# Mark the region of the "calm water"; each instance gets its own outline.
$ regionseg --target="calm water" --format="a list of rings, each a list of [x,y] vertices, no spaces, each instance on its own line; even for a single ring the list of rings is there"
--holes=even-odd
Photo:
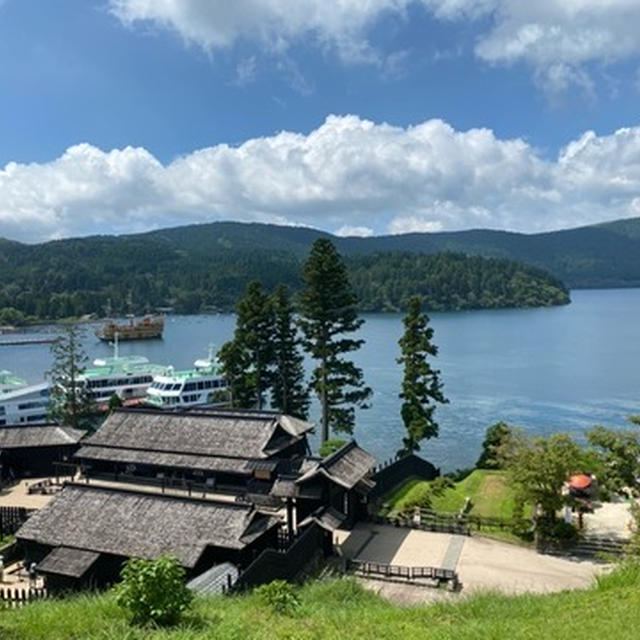
[[[423,444],[423,454],[446,470],[474,464],[486,427],[499,419],[520,425],[532,432],[543,433],[560,430],[580,434],[595,423],[623,427],[627,414],[640,412],[640,289],[573,291],[571,306],[548,309],[433,313],[431,318],[440,352],[437,360],[450,404],[437,408],[441,437]],[[367,343],[355,357],[374,393],[372,408],[359,413],[355,438],[380,459],[392,456],[399,446],[402,435],[397,396],[401,372],[395,360],[398,354],[397,342],[402,330],[400,314],[368,314],[361,334]],[[219,345],[231,336],[234,325],[233,315],[168,316],[164,340],[121,344],[121,354],[143,354],[153,361],[186,368],[197,358],[205,355],[209,342]],[[0,347],[0,365],[33,382],[40,381],[51,360],[48,346]],[[91,359],[112,352],[88,330],[85,348]]]

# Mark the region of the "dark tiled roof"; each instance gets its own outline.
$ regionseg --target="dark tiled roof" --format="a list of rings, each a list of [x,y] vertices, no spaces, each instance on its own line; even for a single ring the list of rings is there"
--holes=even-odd
[[[332,507],[323,507],[314,512],[300,523],[299,527],[304,527],[312,522],[316,522],[321,527],[329,531],[333,531],[339,528],[343,524],[347,517]]]
[[[27,426],[8,426],[0,427],[0,450],[5,449],[56,446],[72,445],[78,443],[86,432],[66,427],[50,424],[49,425]]]
[[[275,413],[222,411],[216,412],[195,411],[180,413],[132,409],[120,409],[111,414],[97,432],[88,439],[85,444],[126,449],[142,449],[150,451],[225,457],[251,458],[255,459],[266,458],[301,438],[312,428],[311,424]]]
[[[310,469],[296,481],[299,485],[322,474],[329,479],[350,490],[369,475],[375,463],[375,458],[370,454],[358,446],[356,442],[352,440],[333,453],[323,459]]]
[[[126,557],[154,557],[166,553],[176,556],[184,567],[193,567],[206,547],[213,546],[230,549],[241,549],[261,535],[265,531],[275,525],[276,521],[255,512],[253,506],[174,497],[152,493],[69,483],[49,504],[32,515],[16,534],[17,539],[33,541],[48,546],[67,546]]]
[[[164,467],[235,473],[249,476],[252,472],[253,466],[249,460],[238,458],[225,458],[192,454],[187,454],[95,446],[88,445],[81,447],[75,457],[85,460],[104,460],[126,464],[146,464]]]
[[[98,558],[100,553],[85,550],[66,547],[57,547],[46,556],[37,566],[37,570],[42,573],[55,574],[78,578],[82,577]]]
[[[187,587],[193,591],[203,595],[210,595],[223,593],[228,584],[228,576],[231,576],[231,584],[235,583],[239,574],[238,568],[232,563],[226,562],[215,566],[197,576],[187,583]]]

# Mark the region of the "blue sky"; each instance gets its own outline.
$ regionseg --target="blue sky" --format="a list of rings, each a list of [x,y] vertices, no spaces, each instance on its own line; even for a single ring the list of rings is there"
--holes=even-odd
[[[533,232],[640,215],[640,28],[640,0],[539,0],[533,8],[513,0],[274,0],[58,0],[0,0],[0,235],[28,242],[63,236],[137,231],[170,225],[228,219],[310,225],[346,235],[484,227]]]

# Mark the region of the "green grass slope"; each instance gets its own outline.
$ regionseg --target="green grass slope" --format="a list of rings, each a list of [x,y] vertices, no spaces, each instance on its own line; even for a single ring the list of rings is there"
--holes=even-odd
[[[619,640],[635,638],[640,624],[640,569],[636,566],[627,566],[599,579],[589,590],[543,595],[506,596],[495,594],[479,594],[456,601],[407,607],[394,606],[351,580],[333,580],[310,583],[300,589],[301,608],[292,618],[275,614],[254,595],[198,600],[194,612],[176,629],[132,628],[110,595],[78,597],[60,601],[42,601],[17,610],[0,612],[0,638],[8,640],[214,640],[265,640],[269,639],[310,640],[348,640],[384,638],[391,640],[478,640],[482,639],[537,640],[545,639],[562,640],[615,638]]]
[[[497,517],[509,519],[513,516],[514,500],[515,496],[513,489],[508,486],[504,472],[476,469],[465,478],[450,488],[446,489],[442,495],[434,496],[431,501],[431,508],[436,511],[443,512],[457,512],[463,507],[466,497],[470,497],[472,504],[471,514],[485,517]],[[430,482],[413,477],[385,498],[384,502],[390,506],[392,512],[396,513],[408,507],[420,504],[430,492]]]

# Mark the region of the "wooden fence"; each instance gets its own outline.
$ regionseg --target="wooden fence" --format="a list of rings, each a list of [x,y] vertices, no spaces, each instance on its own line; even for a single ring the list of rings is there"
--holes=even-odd
[[[17,507],[2,506],[0,509],[0,539],[8,535],[12,535],[18,530],[31,514],[35,510]]]
[[[374,469],[372,480],[376,483],[369,496],[370,501],[379,499],[411,477],[418,477],[427,480],[432,480],[440,475],[440,470],[427,461],[414,454],[409,454],[407,456],[386,461]]]
[[[398,527],[403,527],[435,532],[457,534],[470,535],[470,528],[462,521],[430,519],[415,518],[411,516],[400,516],[394,517],[375,515],[370,519],[377,524],[386,524]]]
[[[457,573],[453,570],[436,567],[412,566],[403,566],[352,559],[347,561],[347,570],[366,577],[370,577],[393,581],[405,581],[411,584],[436,587],[445,582],[449,588],[456,590],[460,585]]]
[[[310,564],[323,553],[323,548],[325,533],[319,526],[312,524],[290,544],[286,550],[266,549],[241,573],[232,589],[239,590],[270,582],[277,579],[293,580]]]
[[[5,605],[11,608],[20,607],[34,600],[44,599],[49,597],[48,591],[44,588],[13,589],[11,588],[0,588],[0,601],[5,603]]]

